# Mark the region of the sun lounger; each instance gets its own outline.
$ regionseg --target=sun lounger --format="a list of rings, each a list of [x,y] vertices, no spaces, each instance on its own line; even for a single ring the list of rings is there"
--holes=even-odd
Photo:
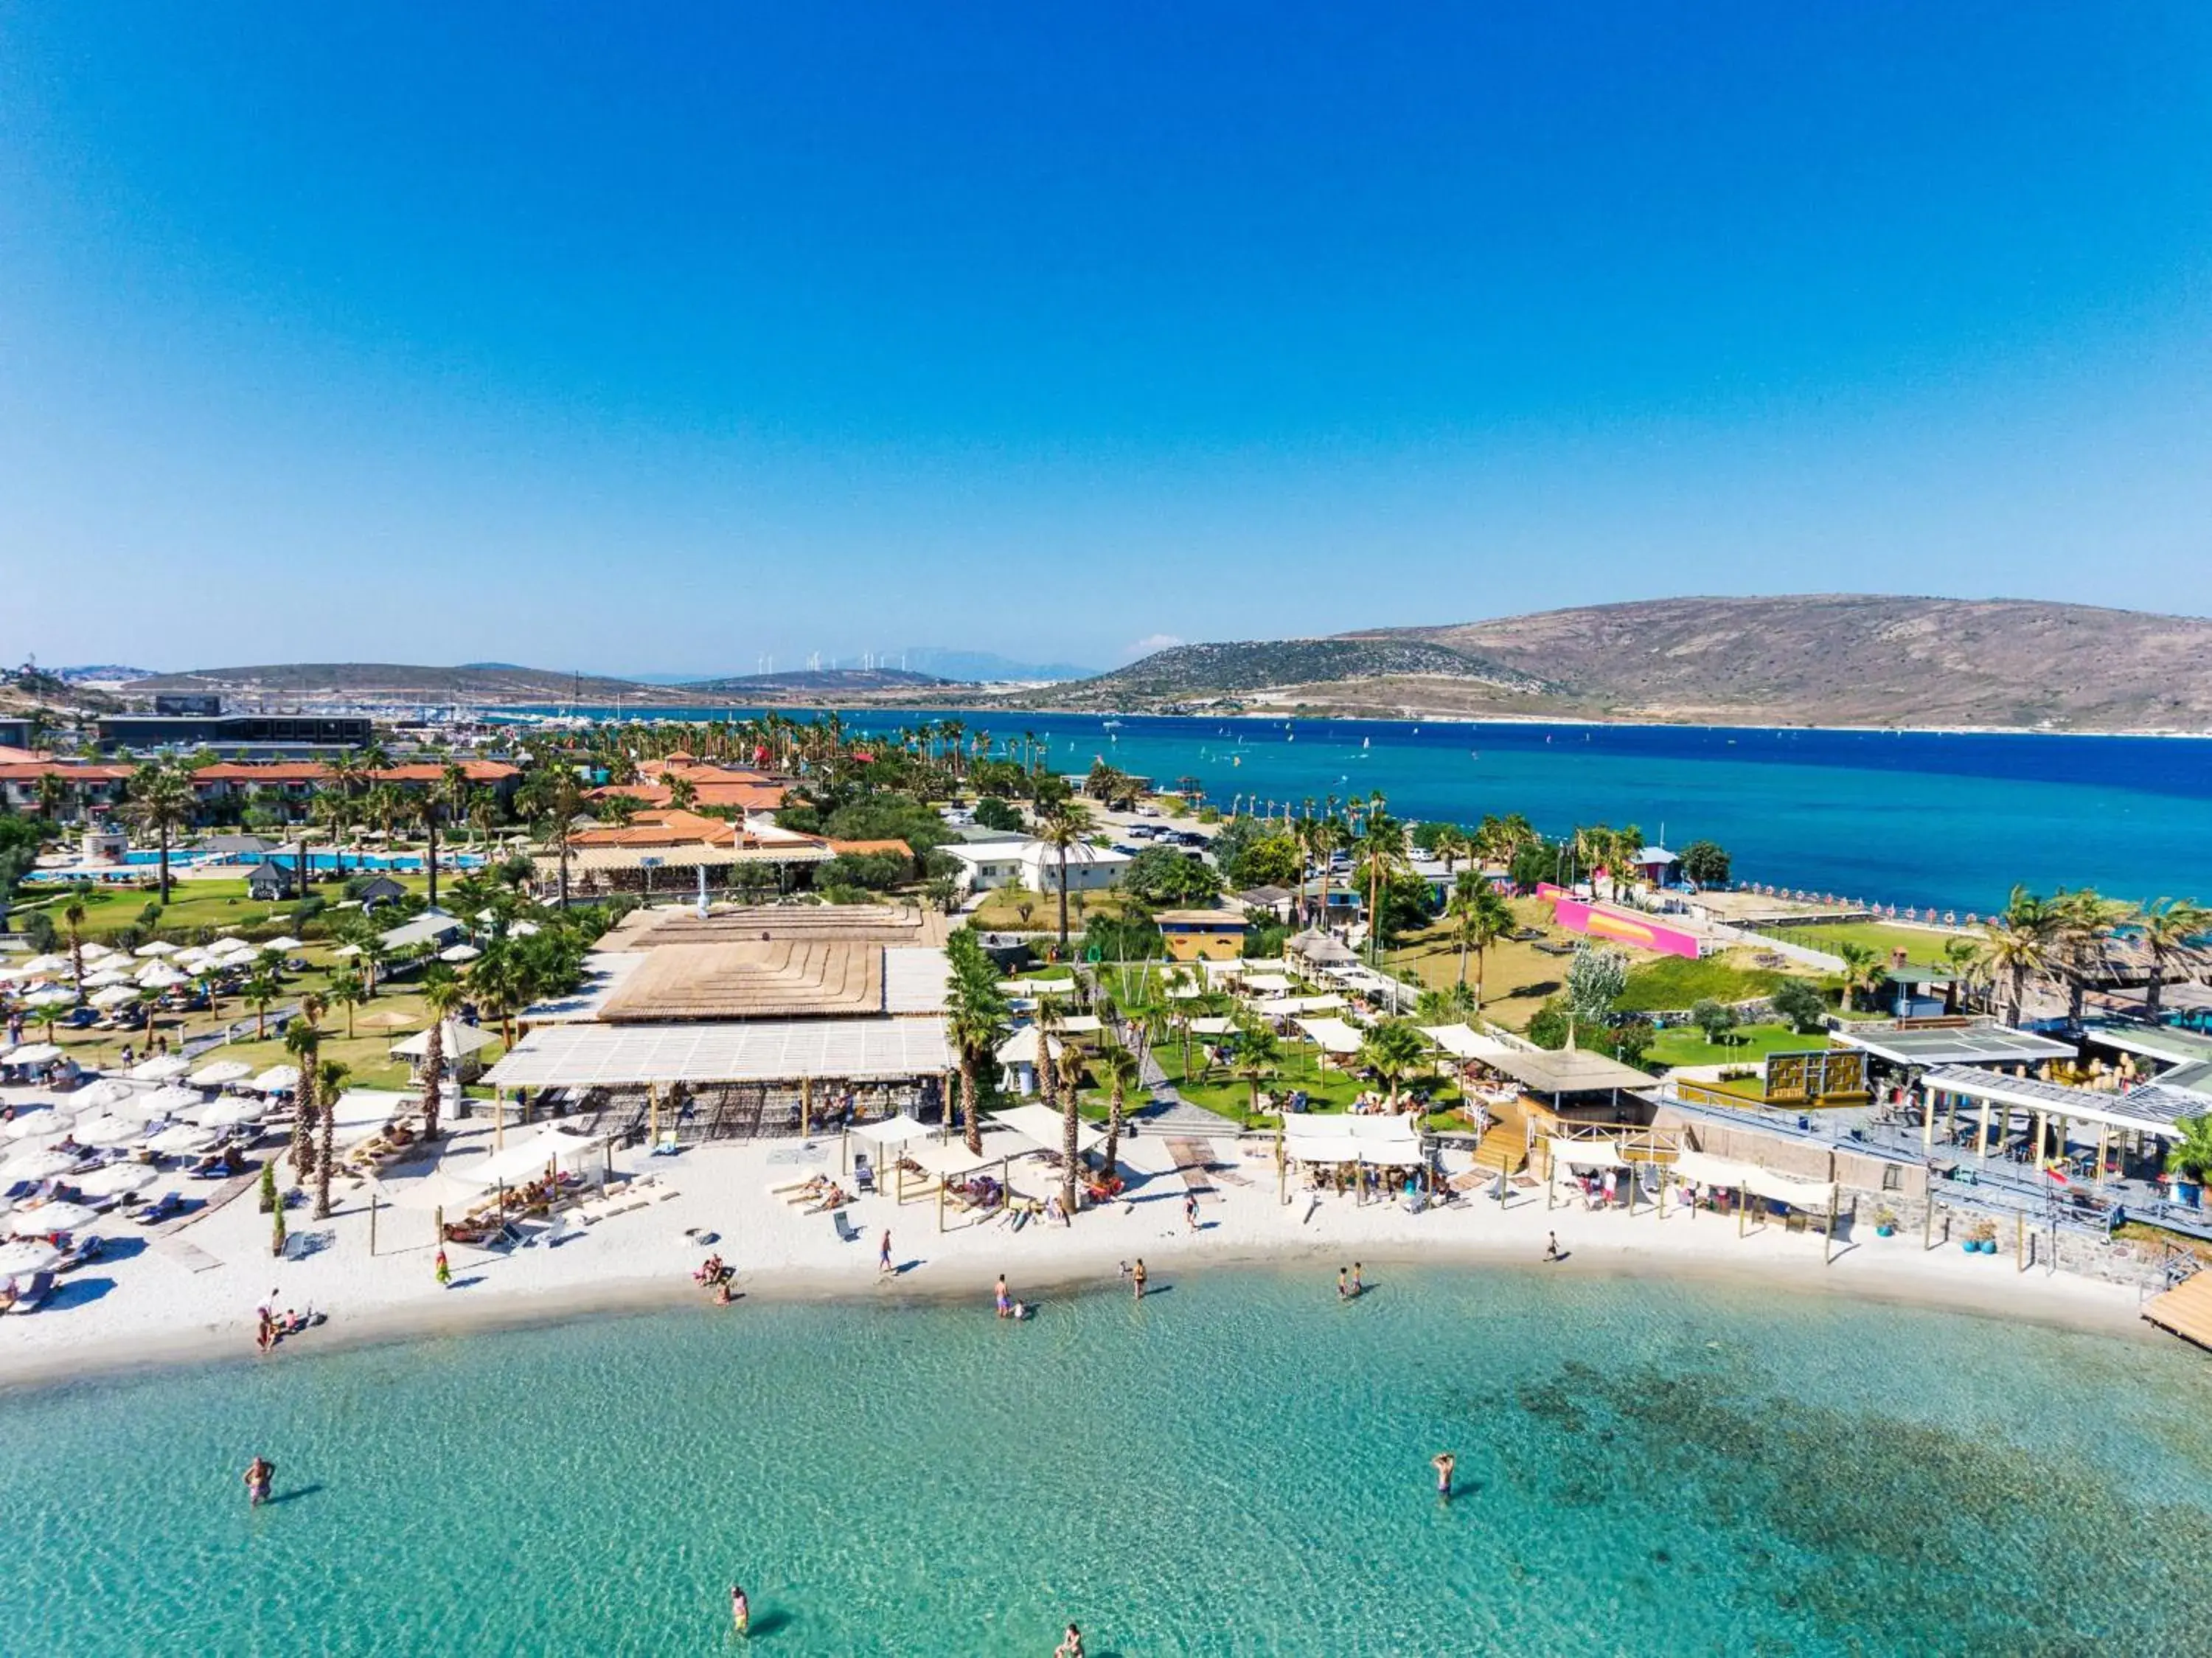
[[[185,1206],[180,1193],[173,1191],[167,1192],[140,1212],[135,1218],[140,1225],[155,1224],[182,1213]]]
[[[55,1274],[50,1271],[40,1271],[17,1281],[18,1291],[16,1300],[6,1308],[7,1313],[21,1314],[33,1312],[52,1294],[55,1283]]]

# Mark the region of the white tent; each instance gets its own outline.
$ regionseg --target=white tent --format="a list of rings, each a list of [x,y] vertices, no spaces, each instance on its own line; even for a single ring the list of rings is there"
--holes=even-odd
[[[301,948],[304,941],[289,935],[281,935],[276,937],[267,941],[259,947],[259,953],[283,952]]]
[[[204,1103],[204,1096],[198,1091],[185,1086],[172,1084],[120,1102],[113,1108],[117,1115],[148,1121],[161,1118],[172,1118]]]
[[[86,1195],[95,1197],[122,1197],[132,1195],[167,1177],[151,1166],[129,1161],[106,1163],[72,1179],[71,1184]]]
[[[1261,1001],[1254,1004],[1254,1011],[1268,1018],[1290,1018],[1307,1014],[1331,1012],[1344,1008],[1346,1003],[1342,997],[1332,994],[1280,997]]]
[[[331,953],[333,958],[342,960],[349,959],[359,956],[362,953],[361,947],[356,944],[348,943],[337,948]]]
[[[127,984],[112,984],[94,991],[88,999],[90,1004],[96,1009],[106,1010],[136,1003],[138,996],[137,990]]]
[[[1612,1139],[1574,1140],[1549,1136],[1547,1142],[1553,1162],[1575,1167],[1595,1168],[1624,1168],[1629,1166],[1620,1152],[1619,1141]]]
[[[62,1259],[60,1252],[44,1243],[27,1240],[0,1246],[0,1278],[27,1277],[37,1273],[53,1271]]]
[[[36,1008],[57,1008],[73,1005],[77,999],[77,993],[72,989],[58,987],[33,992],[23,999],[27,1006]],[[10,1058],[9,1063],[34,1063],[19,1054]]]
[[[994,1112],[989,1120],[1047,1149],[1059,1151],[1064,1144],[1064,1123],[1061,1112],[1040,1105],[1023,1105]],[[1104,1132],[1089,1125],[1078,1122],[1078,1149],[1089,1151],[1104,1143]]]
[[[880,1147],[902,1146],[911,1141],[924,1138],[935,1131],[905,1112],[882,1120],[855,1125],[849,1131],[851,1135]]]
[[[994,1056],[1000,1065],[1036,1064],[1038,1058],[1040,1031],[1036,1026],[1030,1025],[1017,1030],[999,1046]],[[1056,1060],[1066,1045],[1055,1036],[1050,1039],[1048,1051]]]
[[[244,1084],[246,1088],[265,1094],[291,1090],[298,1086],[300,1076],[296,1067],[290,1065],[278,1065],[266,1070]]]
[[[1509,1051],[1508,1045],[1477,1032],[1464,1022],[1431,1027],[1419,1027],[1421,1033],[1455,1058],[1462,1060],[1480,1060]]]
[[[1065,1015],[1055,1021],[1054,1032],[1071,1035],[1095,1033],[1103,1029],[1103,1022],[1098,1016],[1087,1015]]]
[[[84,984],[89,989],[106,989],[121,985],[129,985],[135,983],[131,970],[121,966],[102,969],[87,976]]]
[[[1358,1031],[1341,1020],[1333,1018],[1298,1019],[1298,1027],[1327,1052],[1336,1054],[1357,1053],[1362,1045],[1363,1039]]]
[[[244,1081],[253,1074],[252,1068],[245,1063],[234,1060],[218,1060],[193,1071],[187,1080],[192,1087],[203,1088],[218,1088],[231,1082]]]
[[[509,1143],[505,1149],[475,1162],[455,1167],[441,1165],[441,1171],[480,1186],[496,1185],[521,1186],[543,1176],[549,1165],[574,1169],[600,1151],[604,1138],[577,1134],[556,1127],[547,1127],[539,1132]]]
[[[1289,992],[1292,987],[1291,981],[1286,977],[1277,974],[1246,974],[1242,981],[1244,991],[1254,995],[1278,996]]]
[[[20,965],[19,971],[33,976],[67,972],[72,969],[73,964],[69,955],[56,954],[46,954],[35,956]]]
[[[138,958],[151,959],[179,954],[183,947],[158,939],[139,946],[132,954]]]
[[[137,984],[143,989],[167,990],[191,983],[190,977],[165,962],[155,962],[139,971],[136,977]]]
[[[1672,1168],[1679,1179],[1707,1186],[1737,1190],[1746,1186],[1747,1177],[1753,1172],[1753,1165],[1690,1149],[1680,1152]]]
[[[483,953],[474,946],[464,942],[455,944],[439,952],[439,960],[453,964],[465,963],[476,959]]]

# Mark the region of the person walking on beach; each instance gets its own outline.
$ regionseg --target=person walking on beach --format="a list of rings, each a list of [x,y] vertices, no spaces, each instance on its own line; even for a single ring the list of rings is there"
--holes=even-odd
[[[1189,1229],[1194,1232],[1200,1229],[1199,1201],[1197,1193],[1194,1191],[1187,1193],[1184,1205],[1187,1224]]]
[[[887,1275],[893,1271],[891,1234],[887,1228],[882,1233],[880,1240],[878,1268],[879,1275]]]
[[[243,1480],[249,1493],[249,1506],[260,1506],[269,1499],[276,1466],[257,1454],[244,1472]]]
[[[1134,1300],[1140,1301],[1145,1296],[1146,1289],[1147,1272],[1144,1261],[1139,1257],[1135,1262],[1131,1274]]]
[[[1561,1259],[1561,1253],[1555,1232],[1552,1232],[1547,1234],[1547,1243],[1544,1258],[1547,1262],[1555,1262]]]
[[[435,1254],[434,1269],[435,1279],[441,1288],[450,1286],[451,1276],[450,1265],[446,1252],[441,1245]]]
[[[1443,1452],[1432,1458],[1432,1466],[1437,1473],[1437,1495],[1448,1502],[1452,1495],[1452,1484],[1456,1459],[1453,1453]]]
[[[733,1626],[737,1634],[742,1637],[749,1637],[750,1610],[748,1599],[741,1587],[733,1584],[730,1589],[731,1607]]]

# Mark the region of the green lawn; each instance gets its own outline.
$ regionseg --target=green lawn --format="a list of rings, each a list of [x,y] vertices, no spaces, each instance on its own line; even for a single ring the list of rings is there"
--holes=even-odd
[[[1344,1112],[1363,1090],[1371,1086],[1355,1075],[1332,1068],[1316,1074],[1318,1048],[1308,1043],[1283,1043],[1277,1075],[1261,1082],[1261,1090],[1273,1095],[1303,1089],[1309,1096],[1309,1111],[1319,1114]],[[1219,1066],[1199,1080],[1187,1080],[1182,1071],[1181,1044],[1170,1041],[1154,1050],[1164,1070],[1185,1100],[1239,1124],[1245,1122],[1252,1095],[1251,1083]],[[1424,1086],[1456,1101],[1456,1086],[1437,1076],[1409,1077],[1402,1086],[1408,1091]],[[1273,1124],[1273,1115],[1250,1119],[1255,1125]],[[1103,1105],[1103,1092],[1085,1096]],[[1194,1042],[1194,1058],[1199,1056],[1199,1045]]]
[[[1780,1024],[1754,1024],[1738,1027],[1726,1045],[1715,1045],[1695,1027],[1672,1027],[1658,1032],[1646,1055],[1648,1062],[1672,1066],[1755,1064],[1772,1051],[1818,1050],[1831,1045],[1827,1034],[1802,1035]]]
[[[1636,1012],[1688,1009],[1702,999],[1734,1003],[1768,995],[1790,976],[1779,972],[1751,966],[1740,959],[1740,952],[1694,960],[1668,956],[1631,969],[1626,991],[1616,1004],[1621,1011]]]
[[[253,928],[286,921],[295,911],[292,902],[263,903],[250,899],[244,877],[234,879],[207,879],[173,882],[171,903],[161,910],[154,926],[158,934],[186,940],[204,929]],[[139,923],[142,914],[156,896],[152,891],[104,888],[85,894],[84,938],[94,941]],[[42,901],[17,903],[15,924],[19,927],[33,910],[42,910],[52,918],[58,932],[66,933],[62,915],[70,899],[58,893]],[[318,884],[313,893],[331,905],[343,898],[341,883]],[[427,888],[427,877],[403,875],[396,878],[417,893]],[[26,889],[26,898],[39,889]]]
[[[1763,930],[1788,942],[1834,954],[1836,945],[1848,942],[1875,949],[1886,962],[1899,947],[1906,950],[1908,961],[1917,966],[1944,967],[1943,947],[1952,935],[1871,922],[1850,922],[1809,927]]]

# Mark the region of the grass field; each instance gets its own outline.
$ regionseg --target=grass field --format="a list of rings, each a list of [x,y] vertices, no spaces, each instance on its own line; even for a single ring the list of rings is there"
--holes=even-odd
[[[264,903],[250,899],[245,878],[202,879],[173,883],[172,903],[160,909],[152,928],[160,934],[189,936],[204,930],[258,927],[289,919],[296,907],[293,902]],[[84,938],[96,941],[142,922],[143,914],[156,896],[149,890],[96,889],[85,895]],[[58,932],[66,933],[62,914],[70,899],[58,894],[42,902],[16,904],[14,922],[19,928],[30,913],[41,910],[52,918]],[[332,904],[343,899],[342,884],[318,885],[313,893]],[[402,875],[394,878],[418,894],[427,889],[427,877]]]
[[[1490,947],[1481,971],[1484,1015],[1514,1027],[1524,1027],[1547,997],[1561,989],[1567,958],[1537,950],[1534,943],[1507,940]],[[1458,981],[1459,954],[1446,929],[1439,925],[1409,936],[1385,956],[1384,966],[1430,987],[1446,988]],[[1570,936],[1550,925],[1550,908],[1534,899],[1514,899],[1509,903],[1518,925],[1543,929],[1549,941],[1566,941]],[[1477,968],[1471,954],[1468,964],[1468,983],[1474,984]]]
[[[994,889],[973,913],[973,923],[983,930],[1057,932],[1059,911],[1057,895]],[[1089,893],[1069,895],[1069,929],[1072,940],[1080,936],[1090,916],[1119,917],[1124,911],[1123,899],[1111,893]]]
[[[1639,963],[1630,971],[1626,989],[1616,1005],[1621,1011],[1634,1012],[1688,1009],[1702,999],[1734,1003],[1768,995],[1790,976],[1783,972],[1750,966],[1739,951],[1694,960],[1671,956]]]
[[[1833,954],[1838,944],[1848,942],[1875,950],[1887,961],[1896,948],[1904,948],[1911,964],[1929,966],[1944,967],[1943,947],[1951,936],[1963,936],[1870,922],[1848,922],[1811,927],[1770,930],[1774,936],[1791,943]]]
[[[1650,1063],[1674,1066],[1756,1063],[1771,1052],[1826,1048],[1831,1042],[1826,1034],[1801,1035],[1781,1024],[1755,1024],[1739,1027],[1728,1044],[1716,1046],[1695,1027],[1672,1027],[1658,1032],[1645,1057]]]

